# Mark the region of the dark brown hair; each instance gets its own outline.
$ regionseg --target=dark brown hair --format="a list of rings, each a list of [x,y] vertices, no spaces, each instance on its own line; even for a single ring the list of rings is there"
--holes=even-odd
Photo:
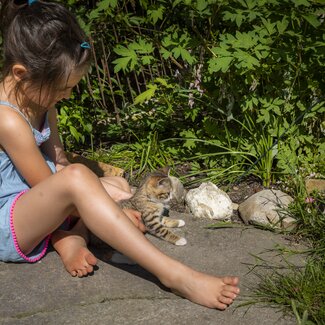
[[[79,25],[75,17],[62,5],[56,2],[34,1],[30,4],[26,1],[7,1],[3,0],[1,4],[0,20],[3,37],[3,57],[2,78],[7,77],[10,73],[14,64],[22,64],[27,70],[25,77],[16,85],[16,95],[22,85],[26,84],[38,87],[41,91],[42,87],[45,86],[50,89],[55,89],[55,85],[63,80],[68,80],[71,70],[85,68],[89,64],[91,57],[91,50],[80,45],[87,40],[85,34]]]

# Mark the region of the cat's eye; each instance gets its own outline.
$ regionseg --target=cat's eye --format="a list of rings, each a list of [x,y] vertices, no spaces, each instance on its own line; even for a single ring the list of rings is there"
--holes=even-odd
[[[169,195],[167,194],[169,193],[162,193],[161,195],[160,193],[158,197],[161,199],[167,199]]]

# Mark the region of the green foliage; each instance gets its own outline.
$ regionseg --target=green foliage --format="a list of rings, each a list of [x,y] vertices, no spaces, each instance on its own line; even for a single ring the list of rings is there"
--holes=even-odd
[[[87,98],[82,117],[89,121],[94,121],[92,134],[97,144],[118,142],[135,143],[149,138],[154,131],[173,149],[184,146],[176,159],[181,161],[194,156],[193,172],[205,170],[205,176],[215,180],[233,180],[248,170],[260,177],[267,186],[285,173],[294,173],[295,168],[302,168],[321,170],[324,154],[324,101],[308,112],[309,105],[324,96],[325,83],[324,70],[325,61],[324,5],[323,1],[293,0],[239,0],[188,0],[128,1],[122,2],[105,0],[96,2],[69,0],[69,5],[93,40],[95,59],[89,78]],[[79,121],[73,136],[82,145],[82,137],[85,127]],[[183,138],[183,141],[167,141],[168,138]],[[76,118],[70,109],[67,114],[71,114],[70,122]],[[65,133],[64,138],[67,144],[69,135]],[[73,145],[77,149],[79,143],[75,141]]]
[[[101,149],[97,151],[97,157],[91,157],[111,164],[117,165],[127,171],[128,171],[129,179],[133,183],[137,181],[139,177],[143,175],[144,172],[148,171],[152,171],[165,166],[173,167],[174,162],[173,155],[175,155],[176,151],[166,147],[164,143],[160,141],[156,132],[151,132],[147,138],[143,139],[138,139],[138,141],[132,144],[116,143],[108,149]]]
[[[91,141],[93,129],[93,122],[90,117],[85,110],[83,104],[84,104],[82,100],[80,101],[75,100],[73,106],[69,103],[62,103],[60,107],[59,116],[58,114],[59,122],[59,132],[62,141],[64,138],[67,149],[72,150],[78,143],[84,144],[86,141],[86,139]]]
[[[139,38],[138,42],[133,42],[128,44],[127,47],[120,45],[118,45],[113,49],[116,54],[120,56],[111,63],[115,64],[114,71],[116,73],[123,69],[124,72],[128,71],[132,71],[144,65],[152,64],[155,59],[151,54],[153,53],[154,49],[152,43],[146,42],[146,40],[142,38]]]
[[[251,303],[257,302],[279,308],[285,312],[291,309],[297,320],[297,324],[306,325],[319,325],[324,324],[325,318],[325,307],[324,303],[325,299],[325,288],[324,261],[320,260],[310,259],[304,269],[293,265],[288,264],[289,273],[285,274],[278,270],[274,269],[271,275],[259,274],[261,283],[255,291],[251,298]]]

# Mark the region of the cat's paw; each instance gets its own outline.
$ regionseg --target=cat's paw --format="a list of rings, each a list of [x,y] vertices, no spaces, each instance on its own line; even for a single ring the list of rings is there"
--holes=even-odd
[[[175,245],[180,246],[186,245],[187,244],[187,240],[185,238],[181,238],[177,241],[176,241]]]
[[[178,221],[178,227],[183,227],[185,225],[185,221],[180,219]]]

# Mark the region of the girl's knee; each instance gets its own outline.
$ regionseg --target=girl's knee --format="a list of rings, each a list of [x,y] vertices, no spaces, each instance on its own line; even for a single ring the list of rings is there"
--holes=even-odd
[[[94,177],[95,175],[89,168],[82,164],[77,163],[69,165],[62,170],[62,174],[66,182],[71,182],[75,180],[77,181],[81,181],[90,177]]]

